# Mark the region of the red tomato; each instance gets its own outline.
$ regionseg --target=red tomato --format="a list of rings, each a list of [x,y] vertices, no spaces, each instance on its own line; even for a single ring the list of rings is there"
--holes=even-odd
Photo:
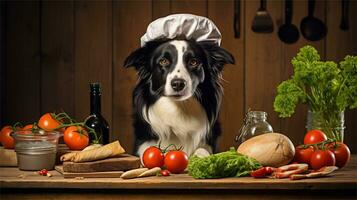
[[[311,146],[304,149],[303,147],[302,149],[302,145],[295,147],[295,154],[294,161],[298,163],[304,163],[309,164],[310,162],[311,155],[314,153],[314,148]]]
[[[186,168],[188,164],[188,156],[182,151],[177,150],[175,151],[169,151],[165,156],[164,162],[164,166],[172,173],[182,173]]]
[[[25,126],[21,129],[24,130],[32,130],[33,126],[33,124],[29,124]]]
[[[317,170],[325,166],[334,166],[336,162],[335,157],[335,156],[331,151],[327,150],[316,150],[312,155],[310,160],[310,164],[313,169]]]
[[[164,155],[160,149],[156,147],[152,146],[148,148],[144,151],[142,158],[144,166],[150,169],[156,167],[162,167],[164,164]]]
[[[47,113],[43,115],[42,115],[39,121],[38,122],[38,126],[42,129],[47,131],[51,131],[54,130],[62,124],[57,120],[52,117],[53,114],[54,116],[54,113]]]
[[[71,126],[67,128],[66,129],[64,133],[64,141],[68,147],[72,150],[81,150],[88,146],[89,142],[89,139],[87,131],[82,127],[80,126]]]
[[[14,138],[9,135],[13,132],[13,128],[10,126],[5,126],[1,129],[0,136],[0,140],[5,149],[13,149],[14,147]]]
[[[344,167],[348,162],[350,159],[350,151],[348,147],[348,146],[343,143],[339,142],[335,143],[332,143],[328,144],[328,148],[330,151],[334,153],[336,161],[336,166],[340,168]]]
[[[327,137],[322,131],[318,130],[311,130],[305,135],[304,140],[304,144],[313,144],[325,141],[326,139],[327,141]]]
[[[278,169],[271,167],[262,167],[254,171],[251,171],[250,175],[255,178],[260,178],[267,177],[267,176],[272,174],[272,173]]]

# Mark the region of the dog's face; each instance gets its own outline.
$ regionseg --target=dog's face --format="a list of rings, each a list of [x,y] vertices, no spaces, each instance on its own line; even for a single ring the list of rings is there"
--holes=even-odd
[[[167,96],[179,101],[188,99],[195,94],[197,87],[200,83],[204,82],[206,78],[218,73],[223,69],[223,65],[227,63],[234,63],[233,56],[223,49],[215,45],[207,43],[199,43],[191,41],[181,40],[172,40],[164,42],[152,42],[137,50],[128,57],[125,62],[125,66],[135,66],[138,71],[141,79],[147,81],[150,85],[150,89],[153,94],[161,96]]]
[[[205,61],[205,54],[201,49],[194,45],[182,40],[180,41],[174,40],[169,42],[162,44],[153,51],[150,63],[152,71],[152,89],[157,90],[161,87],[163,87],[163,95],[165,96],[172,97],[177,100],[184,100],[190,98],[194,93],[199,83],[203,82],[205,74],[203,68],[203,64]]]

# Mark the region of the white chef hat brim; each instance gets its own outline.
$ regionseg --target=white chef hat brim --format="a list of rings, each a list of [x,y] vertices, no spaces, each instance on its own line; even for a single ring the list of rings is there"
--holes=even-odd
[[[189,14],[173,14],[156,20],[150,23],[145,34],[141,38],[141,46],[144,46],[147,42],[156,40],[169,39],[182,38],[190,40],[194,40],[198,42],[203,41],[211,42],[220,45],[221,41],[221,34],[219,30],[213,22],[209,19],[205,17]]]

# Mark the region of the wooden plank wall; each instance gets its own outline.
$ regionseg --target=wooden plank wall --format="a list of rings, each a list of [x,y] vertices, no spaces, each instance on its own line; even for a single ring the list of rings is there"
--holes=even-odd
[[[259,0],[241,1],[241,38],[234,38],[233,27],[234,0],[164,0],[126,1],[56,1],[8,2],[1,4],[1,37],[4,42],[1,59],[1,98],[0,121],[1,125],[22,121],[27,123],[36,120],[43,112],[64,110],[80,121],[89,113],[88,82],[93,81],[101,81],[103,90],[102,111],[111,126],[111,140],[119,139],[130,153],[133,145],[131,110],[131,93],[137,78],[135,69],[123,69],[124,59],[135,49],[139,47],[139,40],[149,23],[153,20],[171,13],[191,13],[209,17],[217,24],[223,36],[222,46],[233,54],[236,59],[236,65],[227,65],[223,73],[225,91],[222,104],[220,119],[222,123],[223,134],[219,142],[221,151],[235,145],[234,138],[241,125],[245,112],[248,108],[267,111],[269,115],[268,120],[276,131],[285,133],[297,144],[301,142],[305,132],[306,106],[299,106],[295,115],[289,119],[280,119],[273,109],[272,103],[276,92],[276,86],[291,75],[292,69],[290,61],[300,48],[308,43],[315,46],[321,54],[322,58],[339,61],[347,54],[357,54],[357,14],[357,1],[350,1],[350,30],[346,32],[339,30],[341,10],[339,1],[317,1],[315,15],[327,23],[329,33],[325,39],[317,42],[308,42],[301,36],[296,44],[286,45],[277,38],[278,27],[284,22],[284,1],[268,1],[267,8],[274,21],[274,34],[257,34],[251,31],[251,24],[259,5]],[[346,141],[351,147],[353,152],[357,152],[357,111],[346,111]],[[302,18],[307,15],[307,0],[294,2],[293,23],[298,26]]]

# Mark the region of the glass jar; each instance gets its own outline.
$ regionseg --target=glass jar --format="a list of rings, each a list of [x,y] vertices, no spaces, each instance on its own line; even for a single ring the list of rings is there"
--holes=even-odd
[[[249,111],[246,115],[244,121],[243,127],[240,130],[239,136],[236,136],[235,140],[240,144],[252,137],[266,133],[274,132],[272,127],[267,121],[267,113],[262,111]]]
[[[322,131],[326,134],[328,138],[335,139],[338,141],[343,142],[344,138],[344,128],[345,130],[344,121],[344,111],[340,112],[331,112],[327,114],[325,114],[321,112],[316,112],[309,110],[308,109],[307,122],[306,127],[308,131],[311,130],[317,129]]]
[[[19,170],[39,170],[43,169],[52,170],[55,165],[57,149],[58,139],[62,134],[56,131],[45,131],[41,130],[39,131],[26,130],[22,131],[16,131],[10,135],[15,139],[15,150],[17,158]]]

